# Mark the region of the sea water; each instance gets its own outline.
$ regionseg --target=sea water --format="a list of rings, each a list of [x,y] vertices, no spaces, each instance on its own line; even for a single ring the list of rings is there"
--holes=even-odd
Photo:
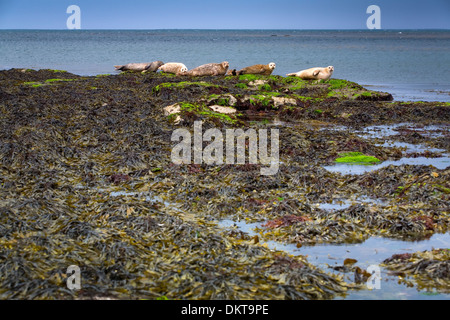
[[[396,100],[409,101],[437,101],[450,102],[450,30],[444,30],[0,30],[0,69],[21,68],[41,69],[45,68],[66,70],[73,73],[82,75],[115,74],[114,66],[134,62],[148,62],[159,60],[166,62],[181,62],[191,69],[202,64],[213,62],[229,61],[231,69],[238,69],[254,64],[276,62],[275,75],[284,75],[311,67],[332,65],[336,68],[333,77],[353,81],[363,85],[369,89],[391,92]]]

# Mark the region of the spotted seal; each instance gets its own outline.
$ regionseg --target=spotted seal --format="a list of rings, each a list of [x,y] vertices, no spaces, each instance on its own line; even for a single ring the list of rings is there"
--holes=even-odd
[[[152,61],[154,62],[146,63],[129,63],[124,65],[120,65],[114,66],[116,69],[116,71],[126,71],[147,72],[154,72],[158,70],[158,68],[164,64],[162,61]]]
[[[334,70],[334,66],[330,66],[323,68],[321,67],[311,68],[294,73],[290,73],[286,75],[288,76],[295,76],[300,78],[304,80],[329,80],[332,75]]]
[[[178,75],[187,76],[215,76],[224,75],[226,74],[229,67],[229,63],[226,61],[221,62],[223,63],[210,63],[202,65],[190,70],[183,72],[178,73]]]
[[[249,74],[270,75],[271,75],[273,71],[276,67],[276,65],[274,62],[270,62],[270,63],[266,65],[262,64],[257,64],[247,67],[244,68],[236,72],[237,75]]]

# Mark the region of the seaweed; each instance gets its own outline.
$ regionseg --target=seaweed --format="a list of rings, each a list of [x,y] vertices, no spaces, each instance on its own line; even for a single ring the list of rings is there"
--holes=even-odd
[[[370,123],[391,123],[407,121],[438,124],[449,120],[448,105],[433,102],[401,104],[378,100],[356,100],[345,97],[326,98],[328,87],[343,82],[313,83],[290,77],[205,77],[186,82],[184,78],[159,74],[124,74],[84,77],[61,71],[12,69],[0,71],[0,197],[0,261],[1,267],[0,298],[7,299],[331,299],[361,288],[359,283],[345,283],[339,275],[330,274],[311,264],[307,258],[269,250],[265,244],[269,239],[300,245],[304,244],[360,242],[373,235],[402,239],[424,239],[435,233],[448,231],[450,171],[423,166],[390,166],[357,177],[328,172],[323,167],[348,151],[374,156],[381,161],[401,157],[405,153],[401,148],[380,146],[375,139],[363,138],[348,128],[362,127]],[[175,165],[170,158],[172,132],[181,126],[190,130],[195,119],[204,120],[204,128],[280,128],[280,170],[274,176],[260,176],[260,164],[209,166],[205,164]],[[360,203],[332,212],[316,207],[316,203],[369,196],[386,201],[386,205]],[[257,238],[235,229],[224,229],[216,223],[223,219],[259,223]],[[446,146],[445,136],[433,138],[400,130],[398,139]],[[82,274],[82,287],[79,291],[67,288],[67,267],[77,265]],[[163,109],[174,102],[180,104],[180,124],[168,121]],[[231,105],[239,111],[234,114],[220,114],[208,108],[214,104]],[[424,278],[421,283],[440,290],[449,281],[444,276],[439,283]],[[271,87],[270,91],[261,91],[249,82],[262,79]],[[347,90],[344,86],[332,90]]]
[[[373,164],[381,161],[375,157],[365,155],[360,152],[345,152],[347,153],[343,153],[339,154],[339,157],[335,159],[336,162],[341,163],[364,164]]]
[[[383,261],[383,265],[396,274],[401,275],[400,282],[409,286],[416,286],[418,290],[429,292],[437,292],[450,293],[450,288],[447,281],[450,279],[449,264],[450,266],[450,250],[447,248],[435,249],[434,250],[403,254],[396,254],[389,258]]]

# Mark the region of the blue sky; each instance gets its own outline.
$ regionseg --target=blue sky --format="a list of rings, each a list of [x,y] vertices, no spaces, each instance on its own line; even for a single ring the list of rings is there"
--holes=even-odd
[[[450,0],[302,0],[208,0],[130,0],[126,1],[110,0],[0,0],[0,29],[66,29],[66,22],[69,15],[66,10],[69,5],[78,5],[81,9],[81,29],[88,29],[366,29],[366,21],[370,15],[365,12],[369,5],[378,5],[381,10],[381,29],[450,29]]]

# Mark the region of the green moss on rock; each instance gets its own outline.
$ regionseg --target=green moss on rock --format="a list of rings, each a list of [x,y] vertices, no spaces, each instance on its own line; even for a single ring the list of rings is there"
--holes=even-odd
[[[55,82],[74,81],[78,79],[76,79],[48,79],[44,81],[47,83]]]
[[[160,92],[160,90],[164,88],[177,89],[182,89],[191,86],[215,87],[221,87],[218,85],[206,82],[197,82],[183,81],[181,82],[168,82],[162,83],[158,85],[153,88],[153,92],[156,93]]]
[[[237,121],[234,117],[229,115],[216,112],[206,106],[187,102],[184,102],[180,103],[180,113],[182,114],[186,112],[193,113],[200,115],[206,118],[215,118],[225,123],[232,124],[236,123]]]
[[[234,86],[237,88],[244,89],[248,89],[248,88],[247,84],[243,83],[238,83]]]

